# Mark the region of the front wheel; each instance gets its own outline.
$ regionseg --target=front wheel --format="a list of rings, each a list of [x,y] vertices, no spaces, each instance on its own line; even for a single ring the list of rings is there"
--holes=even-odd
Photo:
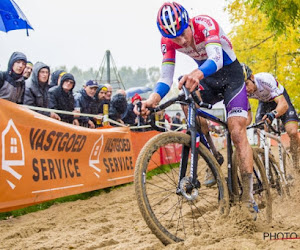
[[[207,148],[200,144],[198,151],[199,156],[197,173],[198,179],[197,187],[187,195],[178,191],[179,173],[182,149],[184,145],[190,157],[190,136],[186,134],[175,132],[166,132],[156,136],[146,143],[140,153],[135,166],[135,175],[134,179],[136,195],[139,208],[147,224],[151,230],[161,241],[164,245],[184,240],[189,236],[198,235],[211,229],[217,217],[221,215],[227,216],[229,212],[229,203],[228,192],[226,182],[218,164]],[[210,170],[218,182],[215,186],[208,188],[203,185],[207,169],[211,169]],[[189,160],[185,176],[180,183],[181,189],[183,184],[188,186],[188,178],[190,175],[190,158]]]

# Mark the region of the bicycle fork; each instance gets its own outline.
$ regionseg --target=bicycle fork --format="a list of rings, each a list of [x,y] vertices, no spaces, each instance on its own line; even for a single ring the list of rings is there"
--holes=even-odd
[[[179,175],[179,179],[176,193],[183,195],[186,199],[190,200],[194,200],[198,195],[198,188],[200,188],[200,183],[197,179],[197,165],[198,163],[197,142],[196,115],[195,108],[195,104],[190,102],[188,112],[188,127],[190,132],[191,138],[191,142],[190,147],[186,146],[182,147],[182,155],[180,164]],[[191,154],[190,167],[190,175],[188,178],[186,175],[189,156],[189,152]]]

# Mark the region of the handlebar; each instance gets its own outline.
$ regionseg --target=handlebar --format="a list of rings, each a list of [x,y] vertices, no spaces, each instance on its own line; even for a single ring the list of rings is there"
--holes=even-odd
[[[247,127],[247,129],[256,128],[260,128],[264,129],[264,125],[265,125],[272,130],[272,132],[276,133],[274,134],[279,134],[279,135],[281,134],[280,130],[276,130],[272,124],[269,124],[266,120],[264,121],[260,121],[262,122],[252,124],[252,125]]]
[[[157,126],[155,120],[155,113],[164,110],[173,104],[177,102],[186,103],[186,104],[190,103],[194,101],[199,107],[204,108],[211,109],[213,105],[206,103],[202,102],[195,92],[196,90],[190,93],[184,85],[183,88],[183,93],[180,94],[176,97],[172,98],[165,102],[154,108],[148,108],[150,111],[150,124],[152,128],[156,130],[161,132],[165,132],[165,129]],[[139,102],[140,104],[141,106],[141,102]],[[192,98],[189,97],[191,96]]]

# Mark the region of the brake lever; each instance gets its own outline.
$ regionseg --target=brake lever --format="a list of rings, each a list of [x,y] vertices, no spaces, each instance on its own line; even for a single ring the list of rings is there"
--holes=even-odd
[[[142,102],[140,101],[136,104],[137,106],[137,110],[139,113],[138,117],[137,115],[138,121],[137,126],[141,126],[141,112]]]

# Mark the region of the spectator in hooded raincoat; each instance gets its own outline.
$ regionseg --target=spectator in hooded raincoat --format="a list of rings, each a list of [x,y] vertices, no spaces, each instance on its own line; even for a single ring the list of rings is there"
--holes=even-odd
[[[107,91],[107,87],[104,85],[99,85],[99,86],[95,94],[96,108],[96,110],[97,114],[102,115],[103,115],[103,105],[105,102],[105,96]],[[94,122],[97,128],[98,127],[102,126],[102,119],[96,119],[95,117]]]
[[[12,102],[22,104],[24,99],[25,81],[23,75],[24,70],[26,66],[27,60],[26,55],[20,52],[14,52],[11,56],[8,63],[8,68],[6,72],[0,72],[0,98],[8,100]]]
[[[103,103],[105,100],[106,93],[108,89],[107,88],[105,85],[99,85],[97,89],[95,94],[95,98],[97,105],[97,113],[99,114],[103,114]]]
[[[51,75],[51,76],[49,88],[51,88],[60,84],[62,76],[67,73],[63,70],[58,70],[54,71]]]
[[[50,72],[50,67],[45,64],[41,62],[37,62],[33,67],[33,70],[31,78],[26,81],[24,101],[25,106],[26,105],[45,108],[48,108],[48,92],[49,86],[48,84]],[[56,114],[52,112],[42,111],[37,111],[37,112],[55,119],[60,120],[60,117]]]
[[[59,85],[54,87],[49,90],[48,98],[48,107],[52,109],[68,111],[73,112],[75,103],[74,105],[73,87],[74,89],[76,83],[73,75],[69,73],[66,73],[61,77],[61,81]],[[56,114],[62,119],[60,120],[68,123],[72,123],[75,125],[79,125],[78,119],[74,119],[74,115],[62,114],[58,113],[60,114]]]

